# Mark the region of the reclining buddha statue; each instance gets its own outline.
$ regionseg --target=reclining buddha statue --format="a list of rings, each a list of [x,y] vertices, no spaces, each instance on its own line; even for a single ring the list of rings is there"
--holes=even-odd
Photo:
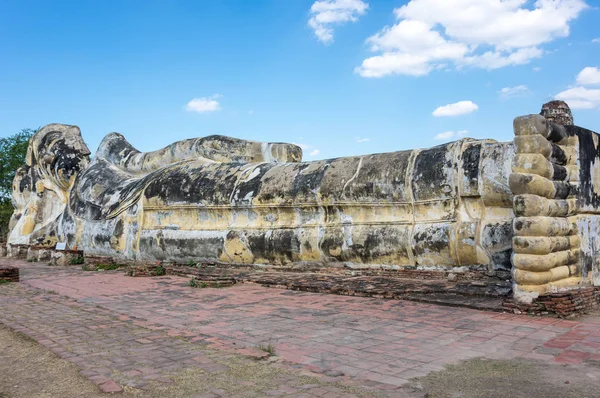
[[[177,142],[155,152],[140,153],[117,132],[104,137],[92,160],[77,126],[53,124],[44,127],[31,139],[27,153],[27,165],[18,170],[13,186],[14,212],[8,244],[42,245],[62,242],[91,254],[140,261],[214,261],[238,264],[321,266],[340,263],[378,267],[424,269],[475,269],[512,271],[515,281],[528,291],[543,292],[584,280],[591,281],[598,272],[591,238],[582,231],[597,221],[579,225],[571,218],[581,206],[591,215],[597,207],[595,183],[589,174],[597,156],[578,147],[581,141],[598,148],[597,134],[571,125],[548,114],[515,118],[515,142],[500,142],[467,138],[430,148],[303,162],[301,149],[294,144],[253,142],[216,135]],[[548,258],[553,255],[551,265],[529,265]],[[554,276],[551,269],[567,266]]]
[[[433,148],[301,163],[302,150],[294,144],[261,143],[216,136],[180,141],[156,152],[140,153],[119,134],[113,133],[104,138],[91,162],[77,126],[47,125],[33,137],[28,152],[28,166],[20,170],[15,182],[15,225],[8,240],[17,243],[42,243],[46,240],[64,241],[89,253],[143,260],[182,261],[208,259],[239,263],[280,264],[303,262],[351,262],[402,265],[466,265],[483,264],[509,268],[512,231],[512,203],[508,180],[513,150],[509,143],[466,139]]]

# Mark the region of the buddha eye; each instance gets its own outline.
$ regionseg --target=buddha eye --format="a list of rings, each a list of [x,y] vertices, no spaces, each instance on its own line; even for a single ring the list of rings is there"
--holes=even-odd
[[[47,164],[51,164],[53,162],[54,158],[55,157],[51,154],[46,154],[43,159],[43,161]]]

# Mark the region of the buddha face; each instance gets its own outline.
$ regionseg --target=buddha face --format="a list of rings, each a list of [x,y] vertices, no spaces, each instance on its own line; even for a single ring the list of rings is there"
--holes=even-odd
[[[79,128],[75,126],[59,125],[55,124],[46,126],[33,136],[29,145],[27,156],[27,163],[35,173],[39,174],[39,178],[52,185],[56,185],[59,190],[68,190],[72,185],[77,174],[88,166],[90,153],[81,136]]]

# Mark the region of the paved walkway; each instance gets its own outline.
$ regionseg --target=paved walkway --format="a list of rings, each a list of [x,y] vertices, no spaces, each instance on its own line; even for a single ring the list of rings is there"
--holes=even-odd
[[[29,334],[41,343],[79,365],[87,375],[108,390],[118,388],[117,384],[143,387],[149,381],[169,382],[166,373],[187,366],[200,366],[210,373],[224,370],[216,355],[208,354],[193,343],[209,343],[211,348],[228,352],[272,344],[278,356],[290,366],[322,374],[325,382],[345,382],[375,387],[383,391],[401,386],[410,378],[424,375],[465,359],[480,357],[503,359],[528,358],[563,364],[579,364],[587,360],[600,361],[600,317],[589,317],[574,321],[496,313],[411,302],[318,294],[266,288],[248,284],[220,289],[190,289],[187,279],[179,277],[131,278],[120,272],[85,272],[76,267],[54,267],[0,258],[0,262],[21,267],[21,285],[0,288],[0,322]],[[296,389],[285,392],[323,397],[323,392],[300,391]],[[277,391],[285,391],[291,382],[286,379]]]

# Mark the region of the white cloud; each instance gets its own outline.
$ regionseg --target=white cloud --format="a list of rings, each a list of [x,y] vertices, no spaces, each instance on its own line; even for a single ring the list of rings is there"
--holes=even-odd
[[[303,150],[307,150],[311,148],[312,148],[312,146],[308,144],[301,143],[297,143],[293,142],[293,144],[298,146]]]
[[[348,22],[356,22],[360,16],[364,14],[368,8],[368,3],[362,0],[319,0],[312,4],[310,12],[311,16],[309,20],[308,25],[313,29],[318,40],[326,44],[333,42],[333,25],[341,25]]]
[[[480,107],[471,101],[460,101],[455,103],[439,107],[432,112],[433,116],[438,117],[453,116],[457,116],[471,113],[475,111]]]
[[[501,98],[507,99],[509,98],[521,96],[529,94],[530,92],[529,88],[525,85],[518,85],[520,86],[510,87],[505,87],[498,91],[498,94],[499,92]]]
[[[456,133],[452,131],[448,131],[443,133],[437,134],[434,138],[434,139],[439,140],[447,140],[452,138],[455,134]]]
[[[461,138],[467,135],[468,134],[468,130],[461,130],[456,132],[452,131],[449,131],[438,134],[433,138],[436,140],[450,140],[454,138]]]
[[[378,33],[366,40],[372,50],[381,54],[365,59],[355,71],[365,77],[380,77],[392,74],[422,76],[449,63],[458,68],[470,66],[488,69],[496,69],[511,65],[526,64],[544,54],[541,45],[569,35],[569,25],[587,6],[583,0],[536,0],[532,7],[527,0],[410,0],[407,4],[394,10],[398,22],[390,27],[385,27]]]
[[[580,85],[600,85],[600,69],[597,67],[586,67],[578,74],[576,82]]]
[[[192,112],[204,113],[208,112],[212,112],[221,110],[220,103],[216,99],[222,96],[218,94],[209,97],[195,98],[188,102],[186,106],[186,110]]]
[[[370,141],[370,138],[366,138],[356,137],[355,139],[357,143],[362,143]]]
[[[521,65],[529,63],[533,59],[542,57],[543,51],[535,46],[530,48],[521,48],[511,52],[499,51],[488,51],[482,54],[465,57],[465,58],[458,61],[463,65],[479,67],[490,70],[497,69],[512,65]]]
[[[293,144],[298,146],[304,151],[312,150],[308,153],[309,158],[310,157],[314,157],[320,154],[320,150],[316,148],[315,149],[313,145],[302,143],[293,143]]]
[[[600,43],[600,38],[596,38],[591,41],[594,43]]]
[[[543,69],[540,67],[534,67],[533,70],[535,72],[539,72]]]
[[[571,109],[591,109],[600,107],[600,89],[588,89],[584,87],[578,86],[566,90],[556,95],[555,99],[566,101]]]
[[[586,85],[595,85],[600,84],[600,69],[596,67],[586,67],[578,74],[576,79],[578,86],[574,86],[555,95],[555,99],[564,101],[573,109],[589,109],[600,108],[600,89],[592,89],[583,86]]]

